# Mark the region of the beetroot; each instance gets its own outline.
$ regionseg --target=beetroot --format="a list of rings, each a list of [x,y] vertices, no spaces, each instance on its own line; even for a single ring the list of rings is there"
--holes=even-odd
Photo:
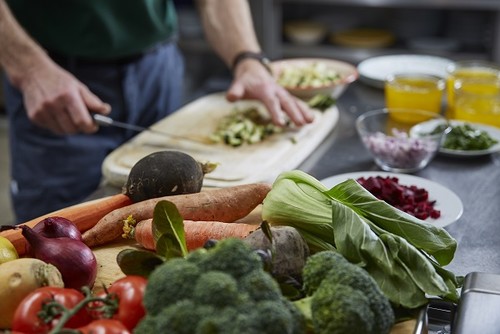
[[[400,210],[401,210],[420,219],[424,220],[430,217],[435,219],[440,217],[440,211],[435,209],[434,210],[435,201],[430,201],[427,190],[413,185],[408,186],[399,184],[399,181],[397,177],[387,177],[377,176],[365,178],[363,177],[357,179],[357,182],[377,198],[384,201]]]

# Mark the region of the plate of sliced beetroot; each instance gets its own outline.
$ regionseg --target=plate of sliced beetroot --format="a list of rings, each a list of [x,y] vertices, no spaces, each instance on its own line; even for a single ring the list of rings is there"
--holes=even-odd
[[[336,175],[320,180],[326,187],[330,188],[348,179],[354,179],[377,198],[385,201],[389,204],[411,215],[440,227],[449,225],[457,221],[461,216],[463,212],[463,205],[461,200],[454,192],[442,185],[430,180],[412,175],[377,171],[367,171],[363,172],[355,172]]]

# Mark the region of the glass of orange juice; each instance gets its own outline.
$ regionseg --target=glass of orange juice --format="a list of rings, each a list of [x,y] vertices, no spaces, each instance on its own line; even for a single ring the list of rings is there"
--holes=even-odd
[[[447,102],[446,114],[449,119],[456,118],[454,107],[455,97],[455,81],[459,80],[463,81],[470,80],[470,82],[467,86],[467,90],[482,91],[487,92],[495,89],[494,86],[488,88],[488,82],[495,84],[494,81],[500,77],[500,66],[493,63],[481,60],[464,60],[451,63],[447,70],[447,82],[446,86]]]
[[[405,74],[395,74],[388,77],[385,82],[385,102],[387,108],[400,108],[426,110],[438,114],[442,113],[441,112],[445,86],[445,80],[437,76],[426,74],[416,74],[409,73]],[[424,121],[427,119],[417,120],[408,118],[407,122]]]
[[[454,118],[457,119],[472,122],[487,124],[500,127],[500,78],[494,77],[488,78],[485,77],[473,79],[469,78],[463,79],[455,79],[454,82],[453,96]]]

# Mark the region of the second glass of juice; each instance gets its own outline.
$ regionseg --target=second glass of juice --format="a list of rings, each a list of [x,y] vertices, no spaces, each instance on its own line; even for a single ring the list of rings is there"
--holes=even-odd
[[[482,93],[487,94],[497,89],[496,85],[497,79],[500,79],[500,66],[493,63],[481,60],[465,60],[461,61],[457,61],[450,64],[447,69],[447,77],[446,90],[447,100],[446,116],[451,119],[456,117],[454,103],[455,105],[455,83],[458,79],[462,86],[466,85],[468,91],[474,91],[480,94]],[[492,84],[494,86],[489,86],[488,82]]]

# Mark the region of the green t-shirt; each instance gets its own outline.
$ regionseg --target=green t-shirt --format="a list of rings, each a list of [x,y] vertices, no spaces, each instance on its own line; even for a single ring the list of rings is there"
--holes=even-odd
[[[47,50],[66,55],[97,59],[115,58],[137,54],[175,35],[177,27],[177,20],[172,0],[8,0],[9,5],[15,17],[34,39],[38,41]]]

